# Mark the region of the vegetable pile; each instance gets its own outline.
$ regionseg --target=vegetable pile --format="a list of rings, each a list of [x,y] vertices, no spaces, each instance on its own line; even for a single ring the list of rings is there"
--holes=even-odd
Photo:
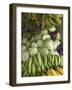
[[[61,24],[61,15],[47,15],[49,16],[42,15],[38,18],[38,15],[36,15],[36,18],[34,14],[33,13],[33,17],[32,20],[30,19],[31,21],[33,20],[34,22],[30,22],[29,20],[30,14],[26,14],[29,15],[27,18],[26,15],[24,19],[23,25],[25,25],[23,31],[24,29],[24,33],[22,30],[22,35],[21,50],[21,58],[22,62],[21,73],[22,77],[37,76],[50,76],[63,75],[63,46],[61,38],[61,33],[57,31],[57,26]],[[41,27],[40,29],[35,27],[34,25],[37,25],[34,23],[39,23],[41,24],[38,24],[42,26],[38,26]],[[42,21],[40,22],[36,19],[38,19],[41,17],[43,19],[40,19]],[[48,16],[48,20],[47,22],[47,18]],[[36,20],[36,22],[34,21]],[[42,22],[42,24],[40,23]],[[30,23],[27,23],[28,22]],[[28,26],[29,25],[31,26]],[[28,27],[25,27],[26,26]],[[36,28],[33,28],[34,27]]]

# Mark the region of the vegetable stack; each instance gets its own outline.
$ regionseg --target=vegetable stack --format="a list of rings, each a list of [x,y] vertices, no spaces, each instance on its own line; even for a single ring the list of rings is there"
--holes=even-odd
[[[50,76],[63,75],[63,47],[61,39],[61,35],[60,32],[57,31],[57,25],[59,24],[54,23],[56,24],[52,23],[51,24],[51,20],[52,16],[50,15],[49,14],[50,18],[49,17],[50,21],[51,25],[50,24],[49,28],[45,28],[45,23],[42,29],[41,27],[41,30],[38,31],[38,30],[34,32],[32,31],[26,32],[22,32],[22,41],[21,46],[22,44],[21,49],[21,56],[22,62],[21,73],[22,77],[35,76]],[[56,23],[59,23],[60,25],[61,21],[61,16],[56,15],[58,16],[56,17],[54,17],[58,20],[60,20],[60,23],[59,21]],[[42,17],[42,20],[44,17],[46,16]]]

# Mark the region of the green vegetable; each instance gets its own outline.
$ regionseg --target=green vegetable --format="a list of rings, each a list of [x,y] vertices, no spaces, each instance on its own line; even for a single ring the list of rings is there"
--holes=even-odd
[[[49,34],[45,35],[43,35],[42,39],[45,40],[46,39],[50,39],[51,38]]]
[[[28,49],[31,56],[32,56],[38,53],[38,49],[36,48],[30,48]]]
[[[55,66],[54,61],[55,61],[55,57],[54,59],[55,55],[50,56],[52,57],[52,66]]]
[[[38,47],[42,47],[43,45],[43,41],[41,40],[39,40],[37,41]]]
[[[23,67],[23,71],[27,68],[28,62],[28,60],[24,61],[22,65]]]
[[[22,40],[22,44],[26,44],[28,40],[27,38],[23,38]]]
[[[28,69],[29,73],[31,73],[31,69],[32,61],[32,57],[30,57],[29,59],[28,66],[29,71]]]
[[[43,58],[41,62],[42,62],[41,68],[42,70],[43,71],[45,72],[46,71],[44,63],[44,62]]]
[[[35,65],[38,66],[39,64],[37,60],[37,59],[36,55],[33,55],[32,58]]]
[[[53,43],[54,50],[55,49],[56,49],[59,44],[60,44],[60,41],[59,40],[55,40]]]
[[[35,41],[42,39],[42,34],[36,34],[34,40]]]
[[[49,28],[49,31],[52,32],[56,31],[56,29],[54,25],[53,27]]]
[[[36,37],[32,37],[31,40],[31,42],[33,42],[35,38]]]
[[[48,69],[52,67],[52,61],[51,63],[52,58],[51,60],[51,55],[48,55],[47,58],[48,62],[47,60],[47,67]]]
[[[22,52],[27,50],[27,48],[24,44],[21,48]]]
[[[47,67],[47,55],[45,54],[44,53],[43,58],[45,67]]]
[[[27,76],[28,72],[26,69],[25,72],[24,71],[23,76]]]
[[[45,29],[46,30],[42,30],[41,33],[42,34],[44,35],[48,33],[49,32]]]
[[[60,58],[60,62],[61,60],[60,66],[63,67],[63,56],[61,54]]]
[[[22,61],[28,60],[29,58],[29,54],[27,51],[23,52],[22,53],[21,58],[22,56]]]
[[[48,48],[50,50],[54,50],[54,44],[53,40],[49,39],[48,39],[44,41],[44,46]]]
[[[42,57],[41,57],[40,53],[37,53],[37,59],[40,66],[41,66],[42,62],[40,61],[42,61]]]
[[[54,51],[50,51],[49,54],[55,55],[59,55],[58,52],[53,50]]]
[[[32,63],[32,75],[35,76],[35,74],[36,70],[34,69],[36,69],[34,63]]]
[[[37,48],[38,46],[36,42],[32,42],[31,47],[34,48],[32,47]]]
[[[56,55],[54,56],[55,62],[55,67],[58,66],[58,60]]]
[[[26,44],[27,48],[31,47],[30,46],[30,41],[27,41]]]
[[[37,76],[40,75],[41,71],[41,67],[39,66],[36,67]]]
[[[49,52],[47,48],[42,47],[42,48],[39,49],[40,54],[44,55],[44,54],[48,55]]]
[[[61,63],[61,59],[59,55],[58,57],[58,65],[59,67]]]
[[[58,31],[56,38],[57,40],[61,40],[61,36],[59,32]]]

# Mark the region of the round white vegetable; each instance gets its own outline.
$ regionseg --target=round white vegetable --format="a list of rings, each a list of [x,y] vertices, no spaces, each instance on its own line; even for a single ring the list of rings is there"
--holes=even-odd
[[[29,48],[29,52],[31,56],[32,56],[38,53],[38,49],[36,48]]]
[[[29,58],[29,54],[26,50],[26,52],[22,52],[21,58],[22,56],[22,61],[28,60]]]
[[[53,40],[49,39],[48,39],[44,41],[44,46],[48,48],[50,50],[54,50],[54,44]]]
[[[51,38],[49,34],[45,35],[44,34],[42,39],[45,40],[46,39],[50,39]]]
[[[60,43],[60,41],[59,40],[55,40],[54,43],[55,44],[53,45],[55,50],[57,47]]]
[[[61,36],[59,32],[58,31],[56,38],[56,39],[60,40],[61,38]]]
[[[22,44],[26,44],[27,41],[29,41],[25,38],[22,39]]]
[[[56,29],[54,25],[53,27],[49,28],[50,33],[51,32],[54,32]]]
[[[32,42],[31,47],[35,47],[34,48],[38,47],[37,43],[36,42]]]
[[[36,41],[42,39],[42,34],[38,33],[40,34],[35,35],[34,41],[35,40]]]
[[[22,51],[26,51],[27,49],[28,48],[24,45],[22,45],[21,49]]]
[[[39,40],[37,41],[38,47],[42,47],[43,45],[43,41],[41,40]]]
[[[31,39],[31,42],[34,41],[35,37],[34,39],[34,35]]]
[[[47,56],[49,52],[47,48],[43,48],[43,47],[39,49],[39,50],[42,55],[46,54]]]
[[[48,33],[49,32],[45,29],[46,30],[42,30],[41,33],[42,34],[44,35]]]
[[[31,47],[30,46],[30,41],[27,41],[26,44],[27,48]]]

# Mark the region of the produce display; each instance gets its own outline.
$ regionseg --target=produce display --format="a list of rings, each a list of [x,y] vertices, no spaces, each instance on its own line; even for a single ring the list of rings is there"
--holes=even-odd
[[[44,21],[42,21],[42,25],[40,26],[43,28],[39,28],[35,30],[34,27],[32,31],[32,28],[30,32],[30,28],[27,28],[25,27],[22,32],[22,36],[21,49],[21,61],[22,59],[21,64],[22,64],[21,67],[21,73],[22,77],[38,76],[54,76],[63,75],[63,43],[61,39],[61,33],[57,30],[57,26],[60,25],[61,25],[62,16],[60,15],[56,15],[56,17],[54,18],[57,23],[57,24],[54,22],[52,22],[51,15],[49,19],[50,21],[48,24],[48,28],[44,27],[47,25],[44,22]],[[42,18],[42,20],[44,19],[45,15],[44,15],[40,18]],[[34,20],[35,18],[34,14],[32,19]],[[53,14],[52,16],[54,16]],[[36,31],[33,31],[34,30]]]

